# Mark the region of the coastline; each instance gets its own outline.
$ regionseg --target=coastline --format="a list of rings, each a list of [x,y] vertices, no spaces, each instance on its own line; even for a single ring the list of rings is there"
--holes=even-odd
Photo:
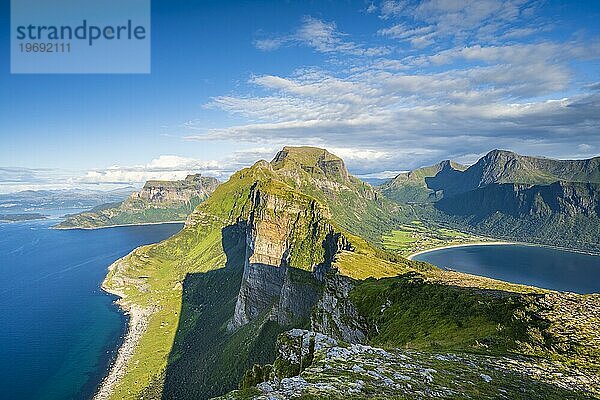
[[[180,221],[175,221],[153,222],[148,222],[125,224],[119,224],[102,226],[94,227],[62,227],[54,226],[50,229],[63,230],[96,230],[101,229],[121,227],[142,226],[152,225],[173,224],[183,224],[187,221],[182,220]]]
[[[535,244],[520,243],[518,242],[496,241],[492,241],[490,242],[482,242],[464,243],[451,245],[447,245],[419,251],[411,254],[406,257],[409,260],[413,260],[416,256],[427,253],[440,250],[452,248],[462,247],[477,246],[500,245],[522,245],[539,246]]]
[[[125,374],[127,365],[134,353],[140,339],[147,330],[149,319],[153,312],[152,308],[144,308],[134,305],[130,305],[124,302],[126,295],[118,290],[107,288],[103,282],[101,286],[102,290],[119,298],[115,303],[128,318],[128,324],[126,333],[117,352],[116,356],[92,399],[95,400],[108,400],[113,392],[114,388]],[[116,266],[114,264],[109,267],[109,271]],[[117,260],[115,263],[121,261]]]
[[[412,260],[419,255],[431,252],[445,249],[461,247],[479,246],[498,245],[514,245],[536,247],[543,247],[557,250],[589,255],[592,256],[600,256],[600,253],[595,252],[550,245],[538,243],[517,242],[511,241],[491,241],[487,242],[482,242],[464,243],[451,245],[447,245],[419,251],[406,256],[406,259]]]

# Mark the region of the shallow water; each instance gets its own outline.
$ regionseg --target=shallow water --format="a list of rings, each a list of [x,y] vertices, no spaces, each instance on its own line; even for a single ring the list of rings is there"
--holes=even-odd
[[[580,293],[600,293],[600,256],[596,256],[539,246],[511,245],[487,245],[485,246],[472,246],[456,247],[432,251],[415,256],[414,260],[425,261],[440,267],[449,268],[462,272],[479,275],[511,282],[535,286],[550,289]]]
[[[182,224],[170,224],[111,228],[95,230],[54,230],[49,228],[57,220],[0,224],[0,344],[0,397],[8,399],[87,399],[93,395],[105,374],[126,329],[126,318],[113,303],[114,297],[100,291],[100,285],[110,264],[140,245],[154,243],[167,238],[181,229]]]

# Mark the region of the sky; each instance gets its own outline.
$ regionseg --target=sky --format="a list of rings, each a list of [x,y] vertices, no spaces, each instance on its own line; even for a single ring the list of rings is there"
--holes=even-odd
[[[179,179],[194,171],[225,179],[233,172],[260,159],[271,159],[283,145],[312,145],[326,148],[344,158],[353,175],[381,177],[448,159],[469,164],[496,147],[524,154],[573,159],[600,156],[600,23],[600,1],[479,0],[287,1],[152,1],[151,74],[10,74],[10,1],[0,1],[0,194],[19,190],[75,187],[106,188],[141,183],[147,179]]]

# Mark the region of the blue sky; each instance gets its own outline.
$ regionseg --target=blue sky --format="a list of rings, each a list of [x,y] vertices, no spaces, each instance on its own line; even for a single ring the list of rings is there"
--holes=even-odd
[[[270,159],[284,144],[306,144],[323,146],[345,158],[353,174],[381,176],[384,171],[401,171],[449,158],[468,163],[494,148],[505,148],[526,154],[565,158],[582,158],[600,155],[600,19],[600,2],[466,0],[390,1],[184,1],[152,1],[152,74],[143,75],[10,75],[9,49],[10,2],[1,0],[0,68],[0,192],[34,188],[136,184],[148,178],[179,178],[190,172],[202,172],[224,178],[233,171],[262,158]]]

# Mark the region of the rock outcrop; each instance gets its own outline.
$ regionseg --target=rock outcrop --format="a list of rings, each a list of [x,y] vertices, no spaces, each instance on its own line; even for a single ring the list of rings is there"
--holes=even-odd
[[[177,221],[184,221],[197,205],[208,197],[216,188],[219,184],[218,179],[211,177],[205,177],[198,174],[188,176],[182,181],[148,181],[139,192],[133,192],[124,202],[113,204],[106,204],[85,212],[71,216],[57,226],[59,228],[93,228],[116,225],[138,224]]]
[[[320,296],[322,275],[330,266],[336,253],[340,250],[349,248],[349,242],[328,221],[329,211],[313,199],[303,196],[289,197],[261,190],[258,185],[251,190],[246,240],[246,260],[240,291],[230,329],[239,328],[265,313],[269,313],[268,318],[285,326],[309,318],[312,308]]]
[[[246,393],[233,392],[219,399],[232,399],[251,398],[256,400],[289,399],[305,396],[315,398],[341,399],[350,398],[403,398],[420,399],[443,398],[514,399],[518,398],[537,399],[557,398],[584,399],[594,398],[594,386],[599,384],[597,377],[563,369],[557,364],[539,359],[523,357],[490,357],[472,354],[409,351],[397,349],[385,349],[359,344],[348,344],[317,332],[295,329],[282,334],[278,342],[278,357],[267,380],[257,384],[255,394],[250,396]]]
[[[211,177],[205,177],[200,174],[188,175],[183,181],[147,181],[143,187],[139,192],[135,192],[130,196],[130,200],[140,199],[154,204],[158,204],[168,202],[175,202],[184,203],[189,202],[194,198],[205,199],[215,190],[219,183],[218,179]]]

